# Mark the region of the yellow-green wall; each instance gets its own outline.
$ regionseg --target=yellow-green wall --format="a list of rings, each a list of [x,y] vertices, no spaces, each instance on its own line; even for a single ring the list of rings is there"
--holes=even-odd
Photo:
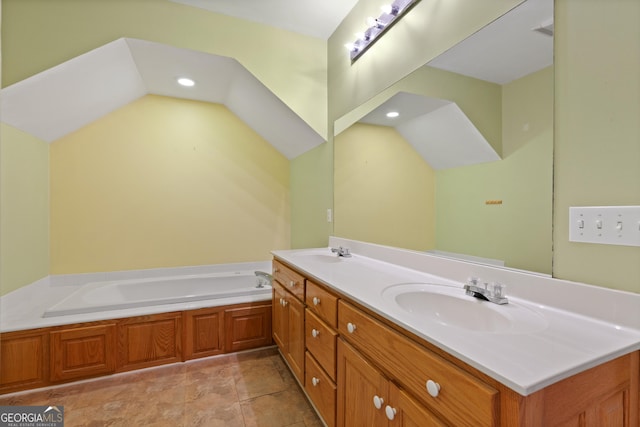
[[[51,274],[60,274],[270,260],[270,249],[289,247],[289,161],[222,105],[148,95],[53,143],[50,150],[51,174]]]
[[[503,159],[499,161],[438,171],[436,175],[436,206],[437,214],[436,249],[445,251],[503,260],[508,267],[551,274],[552,266],[552,215],[553,115],[553,66],[502,86]],[[502,204],[484,204],[488,200],[501,200]]]
[[[554,223],[554,277],[585,282],[640,293],[640,247],[611,246],[568,242],[569,206],[640,205],[640,42],[640,2],[636,0],[556,0],[555,37],[555,98]]]
[[[333,210],[333,154],[332,145],[325,143],[295,158],[290,161],[291,181],[291,203],[292,207],[291,216],[291,248],[303,248],[324,247],[328,246],[328,238],[333,232],[333,220],[329,222],[327,216],[327,209]]]
[[[49,164],[49,144],[3,123],[0,126],[0,296],[49,275],[49,188],[48,184]]]
[[[335,137],[335,176],[334,183],[335,225],[334,232],[337,236],[418,250],[434,249],[435,241],[435,215],[434,196],[435,172],[415,150],[394,128],[357,123]]]

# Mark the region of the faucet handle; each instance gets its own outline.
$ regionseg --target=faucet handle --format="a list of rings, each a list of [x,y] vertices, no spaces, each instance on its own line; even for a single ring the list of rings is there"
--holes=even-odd
[[[471,285],[478,285],[480,281],[480,279],[479,278],[470,276],[467,280],[467,283]]]
[[[504,295],[505,285],[502,284],[498,282],[495,282],[491,284],[490,290],[494,297],[498,298],[502,298]]]

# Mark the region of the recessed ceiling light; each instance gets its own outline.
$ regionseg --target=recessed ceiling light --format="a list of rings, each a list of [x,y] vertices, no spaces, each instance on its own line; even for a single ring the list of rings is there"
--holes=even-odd
[[[385,115],[389,118],[395,118],[399,116],[399,112],[393,111],[389,112]]]
[[[179,84],[186,87],[190,87],[195,85],[195,83],[192,79],[183,77],[177,79],[178,84]]]

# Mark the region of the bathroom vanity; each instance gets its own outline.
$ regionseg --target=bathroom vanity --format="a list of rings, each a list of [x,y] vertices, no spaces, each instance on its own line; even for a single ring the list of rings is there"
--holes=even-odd
[[[327,249],[274,252],[274,338],[291,370],[328,426],[378,425],[383,426],[638,426],[640,372],[640,331],[633,328],[611,327],[601,321],[526,302],[516,297],[508,304],[485,309],[487,302],[462,301],[463,321],[458,325],[446,306],[449,297],[433,297],[441,303],[441,316],[401,307],[398,289],[412,289],[408,298],[418,302],[429,290],[415,289],[426,286],[464,293],[461,283],[354,253],[352,258],[338,257]],[[571,341],[590,336],[597,340],[617,330],[620,341],[585,343],[582,347]],[[584,337],[574,333],[576,327],[591,329]],[[493,321],[483,324],[483,317],[498,313]],[[526,313],[522,321],[516,309]],[[433,310],[425,302],[423,311]],[[523,352],[535,353],[525,358]],[[500,313],[507,313],[505,322]]]

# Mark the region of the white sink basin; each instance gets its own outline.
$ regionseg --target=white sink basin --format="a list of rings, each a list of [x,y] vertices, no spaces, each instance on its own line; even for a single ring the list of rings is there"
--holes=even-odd
[[[543,329],[547,326],[547,322],[543,316],[530,308],[511,302],[504,305],[500,305],[485,301],[466,295],[463,287],[458,287],[425,283],[408,283],[386,287],[382,293],[382,297],[405,312],[411,317],[420,321],[431,321],[444,325],[471,331],[491,333],[514,333],[519,334],[530,333]]]

